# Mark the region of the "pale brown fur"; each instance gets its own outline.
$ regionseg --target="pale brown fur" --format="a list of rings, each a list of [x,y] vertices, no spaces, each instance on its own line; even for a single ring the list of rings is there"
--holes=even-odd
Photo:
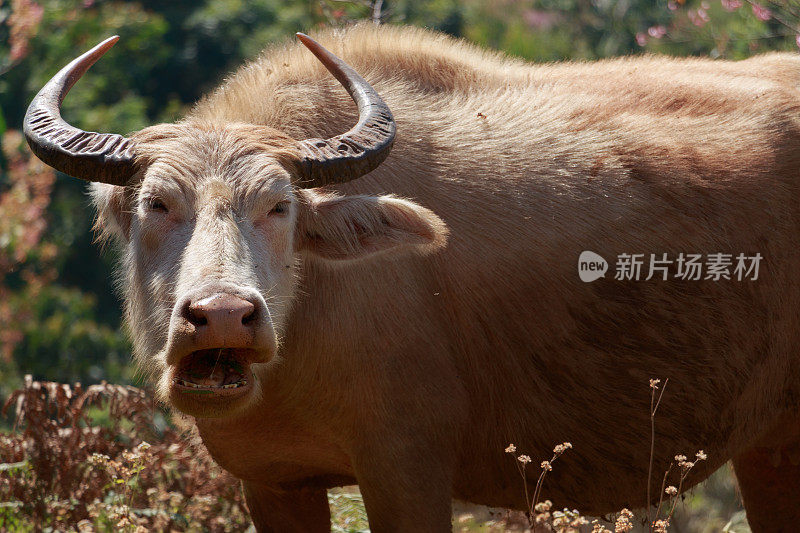
[[[318,39],[362,74],[386,100],[397,120],[398,136],[390,158],[372,174],[335,188],[348,197],[336,201],[318,191],[292,190],[294,139],[337,135],[355,124],[357,110],[345,92],[307,50],[296,44],[270,50],[200,102],[184,121],[137,134],[145,174],[142,187],[168,187],[204,197],[211,181],[225,181],[230,205],[244,205],[266,181],[291,200],[296,233],[271,236],[256,262],[233,250],[225,276],[260,287],[271,309],[280,344],[276,358],[260,367],[258,397],[222,418],[197,418],[200,433],[216,461],[243,480],[260,529],[326,529],[322,488],[355,480],[361,485],[373,531],[447,530],[451,496],[491,505],[524,507],[520,476],[504,449],[509,442],[534,457],[546,458],[554,444],[569,440],[574,446],[548,476],[543,493],[557,504],[596,514],[644,504],[649,453],[649,378],[671,379],[657,417],[656,472],[662,472],[673,455],[704,449],[710,458],[693,469],[691,485],[746,449],[785,412],[797,412],[800,388],[800,292],[796,278],[800,265],[800,56],[776,53],[739,62],[649,57],[533,66],[422,30],[361,25],[341,33],[322,33]],[[128,250],[125,266],[129,323],[140,360],[163,384],[164,363],[155,356],[164,346],[170,305],[185,287],[221,272],[189,262],[178,238],[166,254],[156,255],[141,238],[142,212],[134,207],[142,192],[97,187],[100,225],[120,235]],[[612,262],[619,253],[761,253],[765,258],[758,281],[613,281],[580,282],[576,266],[582,250],[593,250]],[[233,225],[213,229],[229,205],[208,219],[210,236],[217,230],[248,244],[262,234]],[[374,196],[387,193],[413,199],[431,212],[412,203]],[[213,238],[195,244],[199,264]],[[794,519],[800,511],[790,504],[783,518]]]

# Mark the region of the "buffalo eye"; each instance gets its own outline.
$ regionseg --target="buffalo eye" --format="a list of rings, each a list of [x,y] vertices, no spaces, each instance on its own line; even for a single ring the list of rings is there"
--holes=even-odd
[[[287,212],[288,210],[288,202],[279,202],[274,206],[270,212],[271,216],[273,214],[283,214]]]
[[[148,211],[151,211],[163,213],[168,213],[168,209],[164,201],[155,197],[151,197],[146,200],[145,204]]]

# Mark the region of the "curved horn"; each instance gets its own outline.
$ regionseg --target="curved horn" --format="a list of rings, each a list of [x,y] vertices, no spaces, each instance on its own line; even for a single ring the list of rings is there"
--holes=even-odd
[[[64,98],[75,83],[100,57],[116,43],[118,35],[105,40],[64,67],[40,90],[29,106],[24,119],[23,132],[32,150],[42,161],[60,171],[80,179],[117,185],[125,185],[135,170],[133,155],[133,141],[116,134],[102,134],[83,131],[68,124],[60,116],[60,106]]]
[[[387,105],[370,85],[348,65],[305,34],[297,33],[297,37],[323,64],[327,69],[344,87],[358,106],[359,118],[357,125],[346,133],[327,139],[309,139],[299,142],[303,158],[302,167],[308,180],[312,187],[333,183],[342,183],[359,177],[371,171],[381,164],[388,155],[395,137],[396,127],[393,116]]]

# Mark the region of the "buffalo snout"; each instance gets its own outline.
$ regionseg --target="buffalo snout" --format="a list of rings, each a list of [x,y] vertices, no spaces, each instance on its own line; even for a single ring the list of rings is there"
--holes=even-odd
[[[220,349],[240,349],[249,354],[247,363],[268,361],[276,350],[277,344],[274,329],[263,297],[255,291],[216,287],[191,291],[176,302],[170,322],[167,358],[167,364],[176,364],[187,355],[201,350]]]
[[[256,305],[252,302],[230,294],[218,293],[195,301],[186,301],[181,310],[181,317],[194,325],[199,335],[207,337],[211,343],[219,343],[226,346],[231,342],[238,344],[243,341],[248,343],[253,334],[257,316]]]

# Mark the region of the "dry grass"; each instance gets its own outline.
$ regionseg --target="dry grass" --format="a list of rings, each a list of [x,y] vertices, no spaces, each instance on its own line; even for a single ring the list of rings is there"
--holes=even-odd
[[[151,399],[140,389],[107,384],[85,387],[34,381],[28,376],[23,389],[15,391],[5,404],[3,412],[15,406],[14,431],[0,437],[0,531],[53,529],[59,531],[159,531],[180,530],[241,531],[249,525],[249,519],[237,480],[217,467],[196,439],[167,425]]]
[[[215,465],[194,434],[173,428],[143,389],[105,384],[86,387],[34,381],[28,376],[22,389],[15,391],[3,406],[3,414],[13,410],[14,424],[12,432],[0,435],[0,531],[244,531],[251,526],[238,481]],[[570,443],[557,444],[550,459],[541,461],[535,477],[528,472],[534,460],[511,445],[505,450],[518,466],[529,508],[527,513],[488,508],[455,502],[454,531],[494,533],[502,531],[623,533],[633,531],[718,531],[736,509],[711,510],[715,505],[704,492],[688,495],[689,505],[701,506],[697,512],[680,505],[682,482],[696,461],[706,459],[701,450],[692,462],[678,454],[663,477],[658,507],[635,514],[624,508],[610,522],[582,517],[577,510],[557,510],[551,501],[542,499],[546,476],[558,459],[572,447]],[[333,532],[364,532],[369,530],[363,502],[356,486],[329,491]],[[728,500],[732,494],[730,475],[715,474],[714,489]],[[652,425],[662,390],[655,379],[651,383]],[[737,526],[729,531],[747,531],[746,526]],[[676,485],[667,485],[671,475]]]
[[[532,532],[578,533],[589,530],[590,521],[575,510],[554,511],[553,503],[548,500],[541,501],[542,487],[547,473],[553,469],[552,465],[563,453],[572,448],[571,443],[565,442],[554,447],[552,459],[541,461],[540,466],[541,470],[531,497],[529,494],[527,467],[532,461],[531,457],[517,452],[517,447],[512,443],[504,450],[515,458],[523,483],[525,497],[528,507],[526,514]],[[677,454],[664,473],[657,505],[653,509],[648,507],[640,518],[649,533],[667,533],[679,502],[684,481],[696,463],[707,459],[703,450],[699,450],[691,462],[684,454]],[[652,469],[654,460],[656,415],[667,385],[668,379],[661,385],[660,379],[649,379],[650,393],[650,454],[647,485],[647,501],[652,503],[651,491]],[[619,511],[610,525],[615,533],[627,533],[633,531],[637,520],[635,514],[625,507]],[[591,520],[591,533],[612,533],[599,519]],[[677,477],[676,485],[667,485],[671,474]]]

